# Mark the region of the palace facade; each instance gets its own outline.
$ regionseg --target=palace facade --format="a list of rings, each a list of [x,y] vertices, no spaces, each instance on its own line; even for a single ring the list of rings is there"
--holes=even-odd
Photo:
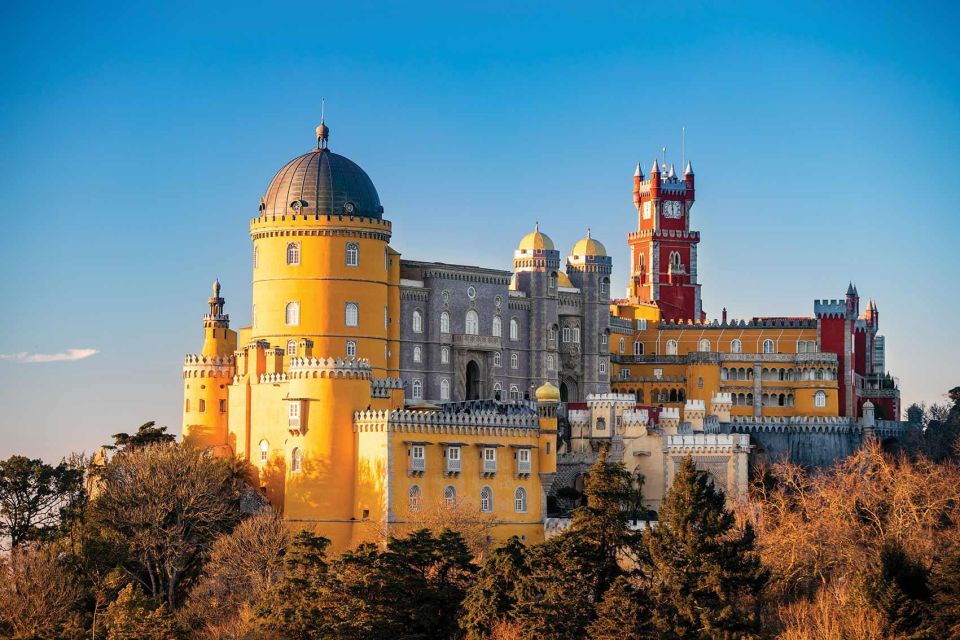
[[[734,499],[745,493],[749,456],[786,456],[812,464],[825,464],[875,433],[896,435],[899,423],[876,421],[899,416],[899,396],[894,380],[885,374],[876,305],[871,302],[861,316],[857,291],[851,284],[845,299],[818,301],[810,318],[705,319],[697,278],[697,232],[689,229],[695,182],[689,163],[681,179],[655,162],[647,179],[638,166],[633,181],[638,230],[629,234],[631,280],[626,299],[610,300],[611,259],[602,243],[587,233],[564,258],[538,224],[516,246],[513,271],[403,259],[389,244],[393,231],[372,181],[358,165],[328,149],[329,128],[320,123],[314,149],[288,162],[273,177],[249,226],[252,243],[251,325],[231,330],[219,281],[214,283],[201,351],[184,359],[184,442],[248,460],[258,469],[264,494],[290,521],[317,529],[339,550],[395,527],[417,524],[433,506],[469,509],[494,524],[496,538],[517,535],[529,541],[542,540],[550,499],[562,485],[576,487],[601,446],[646,477],[645,499],[656,510],[682,457],[690,454]]]

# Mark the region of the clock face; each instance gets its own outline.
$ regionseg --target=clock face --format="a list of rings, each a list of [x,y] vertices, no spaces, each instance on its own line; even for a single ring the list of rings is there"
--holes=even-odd
[[[642,215],[643,219],[651,219],[651,212],[652,210],[651,203],[649,200],[643,203]]]
[[[680,218],[682,215],[682,207],[680,202],[676,201],[665,201],[663,204],[663,216],[666,218]]]

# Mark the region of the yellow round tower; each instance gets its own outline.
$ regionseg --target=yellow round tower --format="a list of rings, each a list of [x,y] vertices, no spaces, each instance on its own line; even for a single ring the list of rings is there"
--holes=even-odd
[[[229,326],[229,316],[223,312],[225,300],[220,296],[220,283],[217,279],[213,284],[212,295],[208,301],[210,311],[203,316],[204,338],[201,354],[189,354],[185,357],[183,366],[184,398],[182,434],[184,443],[203,448],[219,449],[226,446],[228,426],[228,389],[235,372],[234,352],[237,346],[237,335]]]
[[[253,243],[252,340],[264,340],[285,350],[287,359],[304,356],[296,351],[303,337],[313,342],[313,353],[324,357],[369,359],[374,376],[396,375],[399,365],[399,320],[399,259],[388,247],[392,225],[382,217],[384,211],[372,181],[356,163],[327,149],[329,130],[323,122],[317,129],[317,148],[288,162],[273,178],[261,202],[259,215],[249,223]]]

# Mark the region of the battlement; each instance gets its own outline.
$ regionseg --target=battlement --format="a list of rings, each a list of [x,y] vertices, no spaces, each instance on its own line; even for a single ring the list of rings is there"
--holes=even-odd
[[[287,375],[287,379],[327,378],[371,379],[371,374],[370,360],[366,359],[342,358],[291,358]]]
[[[358,427],[411,427],[416,431],[424,431],[447,427],[472,427],[538,429],[539,425],[538,416],[530,413],[502,414],[496,411],[482,411],[474,413],[453,413],[433,411],[397,410],[365,410],[355,412],[354,421]]]
[[[203,323],[213,323],[229,325],[229,314],[216,314],[207,313],[203,314]]]
[[[624,423],[628,425],[635,425],[646,426],[649,422],[649,412],[645,409],[636,409],[632,410],[624,411],[623,418]]]
[[[714,394],[711,400],[711,405],[726,404],[732,404],[732,393],[723,392],[719,392]]]
[[[187,354],[184,359],[184,365],[228,366],[233,366],[235,363],[235,356],[208,356],[193,354]]]
[[[403,389],[403,381],[399,378],[371,378],[371,397],[386,398],[390,397],[391,390]]]
[[[686,401],[684,408],[684,412],[705,412],[705,401],[696,399],[691,399]]]
[[[818,299],[814,301],[814,312],[817,317],[845,317],[847,312],[846,301],[841,299],[840,300],[834,299]]]
[[[646,229],[628,233],[628,242],[649,238],[658,240],[663,239],[681,239],[699,242],[700,238],[700,232],[687,230],[661,229]]]
[[[749,452],[751,448],[749,434],[725,434],[703,433],[701,434],[679,434],[666,436],[666,444],[668,451],[672,453],[697,451],[707,453],[736,451]]]
[[[679,408],[675,407],[665,407],[660,410],[659,417],[660,421],[669,420],[675,420],[679,421],[680,417],[680,413]]]
[[[307,235],[338,235],[346,231],[353,231],[357,236],[375,238],[389,242],[392,232],[392,223],[384,218],[326,214],[303,214],[291,213],[280,215],[275,214],[258,216],[250,219],[250,234],[253,239],[289,233],[284,229],[293,228],[304,231]]]
[[[631,394],[608,393],[604,394],[591,394],[587,396],[587,404],[592,407],[595,406],[599,407],[608,406],[612,404],[627,404],[632,406],[636,404],[636,398]]]
[[[235,360],[234,356],[208,356],[192,354],[185,355],[182,376],[184,379],[191,378],[228,378],[233,377],[235,369]]]
[[[567,415],[567,420],[572,425],[585,425],[590,423],[590,410],[577,409],[575,410],[568,410]]]

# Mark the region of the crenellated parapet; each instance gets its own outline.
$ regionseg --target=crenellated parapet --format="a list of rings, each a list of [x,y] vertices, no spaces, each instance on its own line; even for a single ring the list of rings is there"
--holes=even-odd
[[[816,317],[820,318],[827,317],[845,318],[847,314],[847,308],[846,301],[842,299],[818,299],[814,301],[814,310]]]
[[[665,444],[667,452],[671,454],[714,454],[749,453],[751,449],[749,434],[721,434],[703,433],[701,434],[687,434],[667,435]]]
[[[828,416],[819,417],[813,416],[800,416],[796,417],[732,417],[729,426],[730,432],[743,433],[857,433],[862,432],[862,426],[852,418]]]
[[[206,356],[194,354],[189,354],[184,357],[183,378],[233,378],[235,371],[235,356]]]
[[[604,394],[591,394],[587,396],[587,404],[590,409],[602,409],[627,406],[631,407],[635,406],[636,402],[635,396],[631,394],[609,393]]]
[[[399,378],[391,377],[389,378],[371,378],[370,382],[371,386],[371,397],[382,398],[389,398],[392,390],[403,390],[403,381]]]
[[[649,413],[647,409],[634,409],[632,410],[624,411],[622,417],[624,425],[628,427],[646,427],[649,423]]]
[[[369,359],[339,358],[291,358],[286,375],[288,379],[333,378],[354,379],[371,379],[371,368]]]
[[[484,411],[473,413],[452,413],[437,411],[432,412],[405,410],[366,410],[354,412],[354,427],[360,431],[399,431],[433,433],[459,433],[465,435],[529,435],[530,430],[536,430],[539,426],[539,417],[535,414],[503,414],[493,411]]]
[[[389,242],[392,232],[392,222],[381,218],[343,215],[290,213],[281,215],[272,214],[255,217],[250,222],[250,235],[254,239],[276,236],[344,236],[376,239]]]

